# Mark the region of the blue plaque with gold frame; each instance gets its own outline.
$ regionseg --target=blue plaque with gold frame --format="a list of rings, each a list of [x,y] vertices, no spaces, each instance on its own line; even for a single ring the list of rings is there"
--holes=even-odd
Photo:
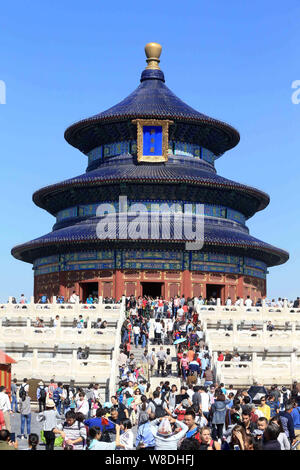
[[[150,162],[154,163],[165,162],[168,160],[168,133],[169,125],[174,123],[168,120],[142,119],[137,119],[132,121],[135,124],[137,124],[137,157],[139,162]]]

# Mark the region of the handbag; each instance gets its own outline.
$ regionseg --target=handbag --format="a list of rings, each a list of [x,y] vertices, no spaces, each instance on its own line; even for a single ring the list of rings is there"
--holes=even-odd
[[[54,443],[54,447],[62,447],[64,440],[62,436],[58,436],[57,438],[56,436]],[[46,443],[46,438],[45,440],[44,432],[42,429],[40,432],[40,436],[41,442]]]

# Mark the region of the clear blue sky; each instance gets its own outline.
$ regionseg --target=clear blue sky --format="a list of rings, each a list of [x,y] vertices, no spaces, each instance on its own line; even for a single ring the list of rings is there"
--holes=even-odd
[[[268,297],[285,296],[292,298],[299,295],[300,179],[299,151],[300,147],[300,105],[291,104],[292,82],[300,78],[299,61],[299,27],[300,5],[298,1],[276,2],[270,0],[246,2],[237,1],[165,0],[115,2],[71,0],[44,2],[18,0],[1,6],[0,27],[1,52],[0,79],[5,81],[7,89],[6,105],[0,105],[1,190],[1,244],[0,301],[6,301],[9,295],[19,296],[23,291],[28,298],[32,294],[33,276],[31,265],[15,260],[10,253],[12,246],[28,241],[50,231],[54,222],[54,217],[32,204],[32,194],[36,189],[84,173],[86,166],[86,157],[65,142],[63,135],[67,125],[106,109],[120,101],[138,86],[141,71],[145,68],[144,44],[153,40],[162,44],[161,67],[165,74],[167,86],[186,102],[201,112],[228,122],[238,129],[241,135],[241,143],[216,162],[218,174],[265,190],[272,198],[267,209],[255,215],[248,223],[251,234],[290,252],[290,260],[284,265],[272,268],[268,277]]]

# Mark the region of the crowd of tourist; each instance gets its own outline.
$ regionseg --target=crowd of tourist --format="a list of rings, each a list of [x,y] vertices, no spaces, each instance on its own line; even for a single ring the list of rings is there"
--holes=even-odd
[[[179,389],[168,380],[162,380],[154,390],[146,379],[134,375],[134,358],[130,357],[127,362],[130,366],[131,380],[121,380],[116,395],[106,402],[101,395],[98,384],[91,384],[85,389],[55,382],[52,378],[48,385],[40,382],[37,391],[39,410],[35,418],[43,426],[39,435],[31,432],[32,408],[27,378],[18,386],[15,379],[11,385],[11,401],[4,386],[0,388],[0,450],[18,450],[18,440],[11,431],[10,415],[14,413],[21,413],[21,434],[19,438],[28,440],[28,450],[35,450],[42,441],[47,451],[61,446],[65,450],[137,450],[141,449],[154,450],[291,450],[300,447],[300,384],[294,384],[291,390],[275,385],[254,396],[250,389],[234,390],[233,386],[227,386],[213,382],[211,385],[181,385]]]
[[[96,383],[84,388],[51,380],[48,385],[41,381],[38,386],[36,395],[39,411],[35,418],[42,426],[41,435],[31,433],[32,407],[27,378],[19,386],[14,379],[10,392],[0,387],[0,449],[18,449],[18,440],[12,438],[10,418],[12,413],[21,413],[21,426],[19,439],[27,439],[29,450],[35,450],[42,441],[48,451],[60,446],[67,450],[178,450],[300,450],[300,384],[294,383],[290,388],[274,385],[269,388],[258,385],[249,389],[236,389],[231,385],[216,382],[212,366],[212,356],[206,344],[201,319],[195,307],[197,302],[204,303],[204,299],[185,299],[183,294],[167,301],[162,298],[138,297],[131,296],[126,299],[126,318],[122,326],[120,350],[118,359],[119,379],[116,394],[106,401]],[[219,351],[218,361],[238,361],[242,359],[239,354]],[[151,386],[153,376],[161,378],[158,386]]]
[[[170,308],[174,315],[174,307],[178,307],[178,303],[181,303],[183,298],[185,301],[184,294],[182,297],[176,296],[168,301],[160,297],[153,298],[148,296],[140,296],[138,300],[134,299],[144,309],[149,311],[158,310],[162,307],[165,312]],[[94,304],[99,304],[99,297],[96,295],[89,294],[84,301],[83,301],[74,290],[68,299],[61,295],[56,296],[56,303],[61,304],[69,303],[72,304],[79,303]],[[300,297],[298,297],[294,300],[289,300],[283,297],[278,297],[277,301],[275,298],[272,299],[264,298],[265,306],[270,307],[284,308],[284,300],[288,308],[300,308]],[[223,305],[228,306],[245,306],[249,308],[254,306],[258,307],[262,306],[263,299],[261,297],[254,303],[248,294],[245,299],[241,299],[238,295],[234,302],[229,295]],[[213,297],[206,298],[194,296],[193,299],[187,299],[187,301],[202,305],[217,305],[217,298]],[[17,302],[16,297],[12,297],[12,304],[27,304],[28,302],[24,294],[22,294]],[[105,304],[121,303],[121,299],[116,299],[112,297],[105,297],[101,300]],[[39,296],[38,303],[45,304],[50,303],[49,297],[45,294]]]

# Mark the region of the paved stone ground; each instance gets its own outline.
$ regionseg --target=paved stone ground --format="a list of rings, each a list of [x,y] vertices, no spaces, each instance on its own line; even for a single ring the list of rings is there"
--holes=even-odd
[[[21,415],[18,413],[14,413],[11,417],[11,430],[16,436],[18,442],[18,446],[19,450],[24,450],[28,448],[28,444],[27,439],[20,439],[21,429]],[[40,432],[42,428],[42,423],[37,421],[37,412],[33,411],[31,414],[31,433],[36,433],[40,438]],[[45,445],[42,443],[40,443],[37,448],[39,450],[45,450]],[[28,437],[26,425],[25,423],[25,435]],[[55,450],[60,450],[59,448],[55,448]]]

